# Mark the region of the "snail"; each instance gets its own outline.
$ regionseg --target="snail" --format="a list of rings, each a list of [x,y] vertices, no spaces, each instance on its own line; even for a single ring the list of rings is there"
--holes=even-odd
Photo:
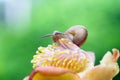
[[[66,38],[70,40],[75,44],[78,46],[81,46],[85,41],[87,37],[88,33],[87,29],[83,26],[81,25],[77,25],[70,27],[70,28],[63,33],[62,33],[58,31],[54,31],[53,34],[48,34],[44,36],[41,37],[53,36],[52,37],[54,42],[56,42],[60,39],[62,38]]]

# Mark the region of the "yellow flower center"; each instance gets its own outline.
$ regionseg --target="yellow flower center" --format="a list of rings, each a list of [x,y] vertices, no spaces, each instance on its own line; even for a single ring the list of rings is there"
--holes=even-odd
[[[82,71],[86,68],[88,63],[89,63],[89,60],[85,54],[84,56],[84,52],[80,52],[80,48],[79,50],[73,50],[66,48],[67,49],[62,49],[62,47],[61,47],[54,43],[55,44],[49,45],[47,46],[49,47],[44,48],[46,47],[39,47],[37,52],[36,50],[36,54],[37,55],[33,56],[33,60],[31,61],[33,64],[33,68],[39,67],[40,66],[44,67],[45,66],[51,66],[55,67],[64,68],[71,70],[74,72],[78,72],[77,73]],[[73,43],[69,42],[67,42],[69,46],[75,45]],[[65,42],[65,40],[60,40],[63,41]]]

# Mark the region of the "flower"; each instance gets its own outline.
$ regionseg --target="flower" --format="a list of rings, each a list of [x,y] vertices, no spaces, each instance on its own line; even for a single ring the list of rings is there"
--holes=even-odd
[[[33,63],[33,67],[34,69],[30,75],[23,80],[112,80],[113,77],[118,74],[119,70],[119,65],[118,67],[117,61],[119,56],[119,52],[117,49],[113,49],[113,55],[112,53],[108,51],[104,56],[102,60],[101,60],[99,65],[95,66],[94,67],[95,57],[93,52],[88,52],[81,49],[71,41],[65,38],[62,38],[58,40],[58,42],[51,44],[53,45],[48,45],[48,47],[39,47],[37,53],[36,51],[36,55],[33,56],[33,60],[31,62]]]

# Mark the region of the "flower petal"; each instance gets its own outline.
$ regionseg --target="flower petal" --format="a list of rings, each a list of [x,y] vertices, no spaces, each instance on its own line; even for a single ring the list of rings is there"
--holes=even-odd
[[[54,67],[39,67],[35,69],[31,74],[28,80],[80,80],[79,76],[77,75],[73,72],[67,69]]]
[[[113,54],[112,56],[111,52],[107,52],[103,58],[100,63],[100,65],[98,65],[93,68],[89,70],[82,76],[82,80],[112,80],[113,77],[118,74],[119,70],[119,66],[118,66],[117,62],[116,62],[119,56],[119,51],[117,49],[113,49]]]

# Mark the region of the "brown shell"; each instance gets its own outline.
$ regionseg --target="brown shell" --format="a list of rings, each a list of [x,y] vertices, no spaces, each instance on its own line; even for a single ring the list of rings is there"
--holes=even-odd
[[[76,25],[71,27],[66,31],[65,32],[64,34],[59,32],[54,32],[53,37],[54,42],[56,42],[61,38],[67,38],[71,40],[72,42],[78,46],[80,46],[84,43],[86,39],[88,34],[87,30],[84,26],[80,25]]]

